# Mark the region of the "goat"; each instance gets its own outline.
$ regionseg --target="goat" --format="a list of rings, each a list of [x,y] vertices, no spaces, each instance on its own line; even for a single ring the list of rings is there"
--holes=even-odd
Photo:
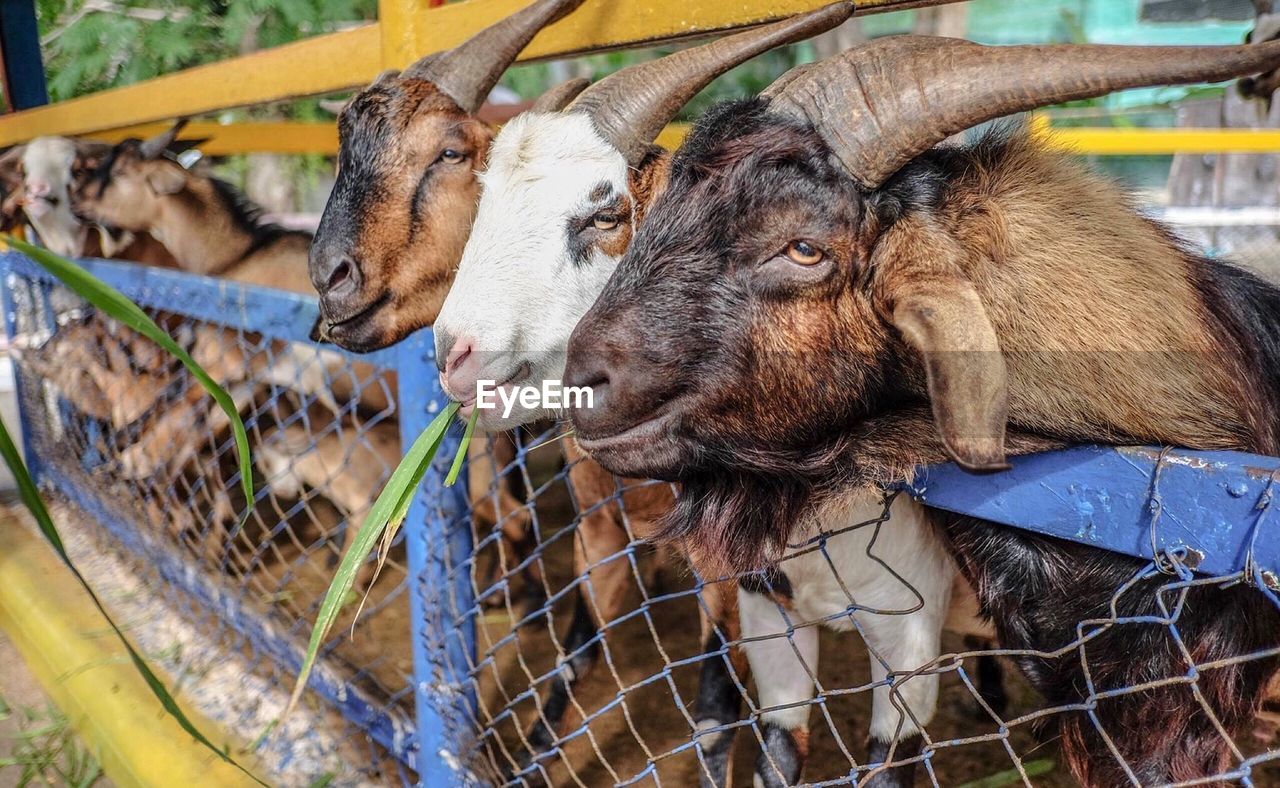
[[[379,489],[401,459],[401,445],[398,424],[388,421],[360,427],[345,419],[315,435],[300,423],[289,424],[269,433],[258,448],[256,460],[275,494],[301,499],[306,490],[313,490],[325,496],[339,509],[346,521],[345,528],[350,532],[362,524],[373,503],[372,493]],[[359,573],[358,582],[366,589],[370,583],[375,565],[366,560]]]
[[[1077,442],[1148,442],[1271,453],[1279,452],[1280,292],[1249,274],[1187,251],[1161,226],[1139,216],[1113,185],[1014,133],[996,133],[967,148],[933,146],[987,119],[1129,87],[1223,79],[1276,67],[1280,44],[1203,48],[1052,46],[988,48],[953,39],[902,37],[877,40],[819,64],[790,71],[759,98],[710,111],[673,158],[669,180],[600,298],[580,322],[570,342],[566,385],[594,385],[595,409],[572,412],[580,445],[611,471],[683,482],[684,491],[662,534],[735,571],[770,566],[830,508],[866,490],[909,477],[913,467],[950,458],[971,471],[997,471],[1007,456]],[[1057,706],[1087,702],[1091,711],[1055,714],[1066,761],[1084,785],[1157,784],[1210,779],[1227,769],[1233,750],[1215,725],[1232,732],[1251,720],[1277,661],[1261,658],[1198,674],[1194,701],[1186,687],[1147,683],[1185,674],[1188,666],[1163,626],[1112,628],[1089,640],[1089,669],[1051,652],[1075,640],[1077,622],[1107,616],[1113,593],[1133,579],[1116,604],[1120,615],[1159,614],[1154,597],[1161,578],[1135,579],[1142,561],[953,515],[931,514],[1006,647],[1024,652],[1017,662],[1037,689]],[[1195,662],[1275,649],[1280,633],[1278,609],[1255,588],[1199,585],[1188,591],[1178,626]],[[1137,685],[1147,690],[1098,698],[1089,693]]]
[[[338,120],[340,146],[337,178],[321,219],[310,257],[311,278],[321,298],[321,314],[315,336],[361,352],[387,346],[434,322],[470,229],[479,192],[476,169],[486,158],[494,132],[475,116],[481,104],[522,49],[543,28],[576,9],[584,0],[539,0],[486,29],[452,50],[428,55],[400,72],[386,72],[342,109]]]
[[[598,295],[665,176],[667,156],[651,144],[655,136],[687,100],[721,72],[764,50],[837,26],[851,15],[852,4],[839,3],[817,12],[622,71],[588,89],[563,111],[544,103],[512,121],[494,138],[476,219],[453,284],[435,323],[436,356],[446,391],[465,404],[473,401],[480,378],[516,385],[563,377],[564,347],[577,321]],[[588,513],[577,530],[576,569],[589,577],[595,604],[582,597],[564,646],[571,658],[528,739],[533,749],[548,748],[574,682],[587,672],[599,650],[585,648],[597,635],[596,628],[617,618],[631,569],[624,555],[633,533],[646,537],[673,503],[667,486],[651,486],[623,498],[631,533],[613,500],[618,488],[611,475],[570,447],[570,476],[576,496]],[[694,719],[700,730],[714,729],[738,718],[741,698],[722,658],[721,632],[736,637],[736,591],[732,583],[714,583],[702,591],[711,619],[703,628],[706,655]],[[928,600],[926,612],[890,622],[876,645],[897,668],[915,664],[907,656],[935,657],[955,569],[939,547],[937,564],[949,569],[912,578]],[[732,734],[707,734],[703,780],[717,784],[727,781]],[[483,428],[507,428],[556,414],[542,410],[516,407],[508,415],[482,409],[478,423]],[[902,688],[912,708],[926,720],[935,703],[936,677],[922,677]],[[878,691],[875,736],[886,743],[894,739],[888,690]],[[933,532],[921,529],[917,542],[901,541],[903,549],[929,552]],[[785,689],[791,681],[772,668],[756,675],[770,676],[769,688]],[[865,547],[853,536],[836,540],[852,554]],[[743,618],[743,629],[763,618],[752,606]],[[913,606],[905,587],[896,601],[903,611]],[[918,626],[933,636],[905,637],[906,628]],[[901,653],[903,643],[925,650],[923,654]],[[788,675],[803,681],[804,671],[788,670]],[[623,480],[629,490],[637,480]]]
[[[351,99],[339,112],[339,171],[310,251],[310,275],[320,299],[320,316],[312,336],[361,353],[391,345],[434,322],[469,232],[479,192],[476,168],[485,160],[494,132],[479,116],[482,104],[508,66],[539,31],[577,8],[584,0],[540,0],[489,27],[454,49],[426,56],[399,72],[388,71]],[[527,552],[530,515],[503,480],[493,478],[497,469],[479,440],[470,448],[469,483],[475,516],[501,524],[505,537],[521,556]],[[492,437],[493,453],[510,458],[515,452],[510,435]]]
[[[117,231],[84,223],[72,213],[70,197],[74,174],[86,160],[99,155],[111,147],[105,143],[59,137],[41,137],[10,149],[0,156],[0,180],[4,183],[6,194],[1,212],[7,229],[19,225],[24,215],[44,245],[57,254],[73,257],[116,257],[163,267],[175,267],[173,257],[150,236]]]

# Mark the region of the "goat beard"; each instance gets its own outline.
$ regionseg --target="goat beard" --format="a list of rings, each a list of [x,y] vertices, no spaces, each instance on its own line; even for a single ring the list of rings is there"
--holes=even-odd
[[[862,492],[876,495],[888,487],[912,481],[916,468],[950,461],[927,406],[890,411],[862,421],[852,429],[832,430],[832,435],[821,443],[804,448],[770,451],[744,451],[740,446],[725,452],[706,452],[698,473],[681,479],[682,489],[674,505],[660,525],[656,540],[678,543],[705,580],[759,571],[780,558],[804,521],[833,497]],[[1005,439],[1009,454],[1017,455],[1062,448],[1065,442],[1011,429]]]

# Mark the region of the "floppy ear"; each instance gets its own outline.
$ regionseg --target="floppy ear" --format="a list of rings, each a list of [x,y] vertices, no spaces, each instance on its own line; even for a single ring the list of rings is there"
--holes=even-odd
[[[153,164],[147,168],[146,181],[153,192],[159,196],[171,195],[182,191],[186,184],[186,175],[178,164],[162,161]]]
[[[966,471],[989,472],[1007,469],[1004,442],[1007,418],[1007,374],[997,335],[976,290],[959,265],[961,251],[955,241],[940,231],[928,232],[928,226],[909,217],[888,230],[874,252],[872,266],[879,281],[882,309],[907,343],[921,354],[927,379],[927,390],[937,430],[949,455]]]

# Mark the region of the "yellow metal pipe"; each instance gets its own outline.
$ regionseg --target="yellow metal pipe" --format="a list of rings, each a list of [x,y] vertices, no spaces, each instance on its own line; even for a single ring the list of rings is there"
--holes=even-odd
[[[216,788],[255,785],[249,778],[195,743],[162,708],[113,637],[101,634],[108,629],[105,620],[48,547],[9,512],[0,512],[0,625],[50,699],[59,706],[115,786],[183,786]],[[214,741],[230,746],[244,764],[240,746],[230,741],[207,720],[188,712],[193,722]]]
[[[0,116],[0,146],[42,135],[82,135],[136,124],[202,114],[226,108],[340,90],[370,79],[380,69],[377,25],[368,25],[351,30],[322,36],[209,65],[189,69],[130,86],[109,90],[27,111]]]
[[[203,139],[200,149],[205,155],[222,156],[246,153],[306,154],[337,155],[339,145],[336,124],[331,122],[273,122],[221,124],[196,122],[188,124],[181,134],[182,139]],[[129,137],[147,138],[167,129],[170,124],[156,123],[120,128],[93,134],[93,138],[114,143]]]
[[[526,5],[529,0],[472,0],[424,10],[425,0],[383,0],[380,10],[388,15],[386,28],[376,23],[303,41],[22,112],[0,116],[0,146],[42,135],[83,135],[114,128],[347,89],[368,83],[384,68],[402,66],[423,55],[454,46],[492,22]],[[594,0],[539,35],[521,57],[522,61],[559,57],[703,35],[763,22],[819,7],[829,0],[649,0],[623,3],[612,0]],[[950,0],[861,0],[862,14],[956,1]]]
[[[1280,130],[1168,128],[1054,128],[1038,117],[1031,122],[1032,134],[1049,146],[1083,155],[1169,155],[1177,153],[1280,153]],[[183,133],[183,138],[207,140],[200,149],[208,155],[221,156],[243,153],[315,154],[336,155],[338,148],[336,125],[330,122],[227,123],[190,123]],[[115,142],[130,136],[147,137],[166,129],[168,124],[144,124],[94,134],[94,138]],[[688,131],[688,124],[676,123],[666,127],[656,141],[671,151],[680,145]]]

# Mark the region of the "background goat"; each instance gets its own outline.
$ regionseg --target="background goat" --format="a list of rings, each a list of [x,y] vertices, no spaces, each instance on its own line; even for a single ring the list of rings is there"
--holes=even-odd
[[[7,228],[20,225],[25,218],[45,246],[57,254],[74,257],[117,257],[151,265],[173,267],[175,263],[171,255],[151,237],[84,223],[73,214],[70,199],[75,172],[88,160],[102,155],[111,147],[106,143],[60,137],[39,137],[23,145],[13,147],[0,156],[0,182],[4,182],[7,193],[2,210]]]
[[[1013,134],[996,134],[969,148],[930,148],[948,136],[993,117],[1133,86],[1222,79],[1276,67],[1280,44],[1222,48],[982,47],[953,39],[886,38],[785,76],[760,100],[731,104],[709,114],[674,158],[669,183],[604,292],[574,333],[566,383],[596,386],[596,408],[573,413],[582,446],[613,471],[683,480],[686,488],[664,534],[743,570],[775,556],[819,508],[858,488],[905,478],[917,464],[952,459],[975,471],[1003,468],[1005,451],[1026,452],[1068,441],[1151,442],[1274,453],[1279,449],[1280,292],[1248,274],[1189,252],[1158,225],[1138,216],[1112,185]],[[1054,705],[1078,704],[1092,692],[1146,684],[1146,690],[1090,700],[1091,713],[1056,714],[1064,753],[1077,778],[1089,785],[1178,783],[1224,773],[1234,753],[1215,725],[1233,731],[1250,721],[1277,661],[1263,657],[1197,675],[1196,698],[1185,684],[1151,684],[1189,669],[1167,628],[1157,625],[1106,629],[1088,642],[1088,682],[1076,654],[1053,659],[1051,652],[1075,640],[1077,622],[1106,616],[1114,595],[1144,567],[1138,560],[960,517],[937,516],[1006,648],[1028,650],[1018,663]],[[1274,648],[1280,638],[1280,614],[1264,592],[1239,584],[1189,588],[1178,626],[1193,663]],[[1120,615],[1155,614],[1161,578],[1146,576],[1116,600]]]

